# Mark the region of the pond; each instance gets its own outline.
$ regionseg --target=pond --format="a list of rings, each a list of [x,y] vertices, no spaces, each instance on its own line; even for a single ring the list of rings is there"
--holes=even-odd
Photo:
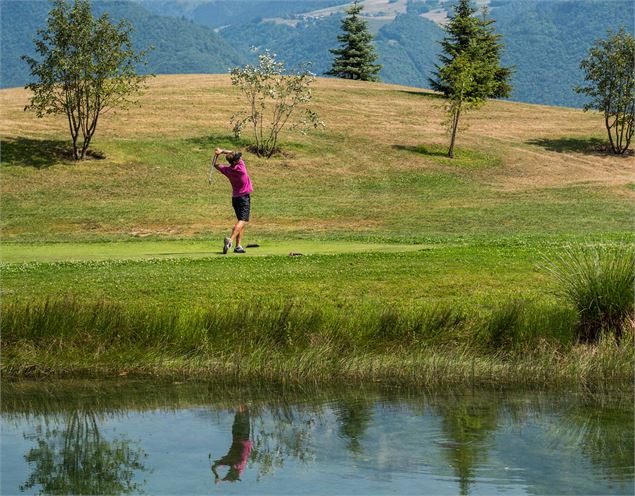
[[[1,494],[65,493],[100,494],[145,493],[154,494],[632,494],[634,489],[633,392],[614,394],[466,390],[312,389],[259,388],[190,383],[157,384],[130,380],[103,382],[23,382],[2,385]]]

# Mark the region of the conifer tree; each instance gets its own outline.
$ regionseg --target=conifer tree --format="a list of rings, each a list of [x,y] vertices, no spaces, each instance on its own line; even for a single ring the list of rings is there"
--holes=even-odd
[[[462,112],[482,106],[488,98],[501,98],[509,96],[511,92],[510,80],[512,72],[511,68],[500,67],[500,57],[503,47],[500,41],[501,35],[495,33],[493,20],[487,18],[487,11],[485,10],[482,17],[475,16],[477,11],[469,0],[460,0],[454,7],[454,11],[445,27],[446,35],[442,42],[441,64],[436,66],[434,77],[429,80],[432,88],[444,94],[448,102],[447,111],[451,140],[448,156],[453,158],[455,141]]]
[[[331,69],[325,74],[347,79],[370,81],[378,81],[378,74],[382,66],[374,63],[377,59],[377,55],[372,44],[373,36],[368,30],[367,22],[359,15],[364,7],[356,0],[352,6],[346,10],[347,16],[342,19],[341,25],[343,33],[337,37],[342,47],[328,50],[335,56]]]

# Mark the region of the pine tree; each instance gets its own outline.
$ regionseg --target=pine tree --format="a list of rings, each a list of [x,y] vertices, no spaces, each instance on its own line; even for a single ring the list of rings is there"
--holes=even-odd
[[[500,57],[503,47],[500,41],[501,36],[495,33],[493,20],[487,18],[486,9],[481,18],[475,15],[477,11],[472,5],[471,0],[460,0],[455,6],[453,13],[445,27],[446,35],[442,42],[442,52],[440,56],[440,65],[436,66],[434,77],[429,80],[432,88],[444,94],[448,102],[447,110],[449,127],[451,132],[451,140],[448,156],[453,158],[455,141],[462,112],[480,107],[489,98],[501,98],[509,96],[511,92],[510,80],[513,69],[500,66]]]
[[[373,63],[378,59],[372,43],[373,37],[368,30],[367,22],[360,17],[363,6],[356,0],[352,6],[346,10],[347,15],[342,21],[341,25],[343,33],[337,37],[342,47],[328,50],[335,56],[331,69],[325,74],[347,79],[370,81],[379,81],[378,73],[383,66]]]

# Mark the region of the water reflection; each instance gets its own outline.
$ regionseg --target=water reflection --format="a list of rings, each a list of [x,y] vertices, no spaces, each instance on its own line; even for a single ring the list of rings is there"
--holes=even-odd
[[[486,396],[470,395],[458,397],[452,396],[436,405],[436,410],[442,418],[442,430],[447,440],[436,442],[442,448],[444,455],[453,469],[459,481],[461,495],[468,495],[470,485],[475,479],[475,467],[486,465],[489,448],[491,444],[489,439],[498,426],[500,404],[490,402]]]
[[[347,448],[354,454],[362,454],[362,449],[361,440],[372,418],[372,404],[366,403],[358,399],[353,400],[343,400],[338,403],[336,409],[336,414],[339,424],[339,430],[341,435],[348,439]]]
[[[507,491],[526,493],[598,493],[627,494],[633,491],[633,392],[599,396],[489,391],[461,392],[362,391],[348,392],[323,390],[303,392],[221,389],[205,385],[100,385],[95,387],[62,384],[45,386],[11,385],[3,389],[2,416],[2,493],[25,492],[92,494],[118,494],[145,491],[152,493],[209,493],[212,480],[220,485],[220,492],[297,492],[330,493],[415,492],[465,494]]]
[[[250,439],[250,421],[249,410],[246,405],[240,405],[235,414],[232,429],[232,443],[227,454],[221,458],[214,461],[212,465],[211,469],[215,477],[215,484],[224,481],[234,482],[240,480],[240,476],[247,464],[253,443]],[[225,477],[221,477],[218,472],[220,466],[230,467]]]
[[[318,406],[308,405],[293,405],[284,400],[278,400],[273,404],[266,407],[260,406],[253,420],[254,428],[254,444],[250,459],[258,468],[257,480],[272,474],[277,470],[283,468],[286,460],[292,459],[303,465],[314,460],[314,452],[312,446],[312,436],[315,426],[322,421],[322,411],[323,405]]]
[[[567,411],[565,420],[562,424],[563,434],[571,439],[571,443],[579,445],[582,453],[590,460],[592,464],[604,474],[607,479],[626,480],[633,475],[633,468],[635,464],[635,450],[633,446],[633,410],[621,408],[609,402],[604,401],[600,408],[598,403],[582,402],[572,405],[571,409]],[[629,426],[627,431],[625,436],[624,426]]]
[[[96,415],[91,409],[74,410],[66,415],[61,428],[53,427],[47,423],[36,425],[34,433],[24,436],[36,445],[26,453],[25,460],[33,467],[27,481],[19,488],[24,491],[39,487],[44,494],[119,494],[137,492],[141,490],[142,484],[133,482],[133,473],[146,470],[142,462],[145,453],[124,437],[107,441],[101,436]]]

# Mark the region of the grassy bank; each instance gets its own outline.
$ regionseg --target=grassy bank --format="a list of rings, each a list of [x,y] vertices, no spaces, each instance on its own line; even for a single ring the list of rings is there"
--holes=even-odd
[[[458,384],[485,384],[537,386],[581,385],[591,387],[625,384],[631,381],[633,372],[632,329],[628,330],[620,345],[608,337],[596,345],[573,345],[577,315],[573,310],[554,305],[534,305],[514,300],[482,314],[446,306],[381,307],[368,305],[348,307],[312,306],[262,302],[246,306],[220,304],[186,311],[171,309],[143,309],[104,302],[89,304],[64,299],[38,304],[9,303],[3,307],[3,378],[15,378],[33,376],[73,377],[126,375],[160,377],[188,376],[223,381],[262,381],[286,383],[375,382],[421,385]]]

